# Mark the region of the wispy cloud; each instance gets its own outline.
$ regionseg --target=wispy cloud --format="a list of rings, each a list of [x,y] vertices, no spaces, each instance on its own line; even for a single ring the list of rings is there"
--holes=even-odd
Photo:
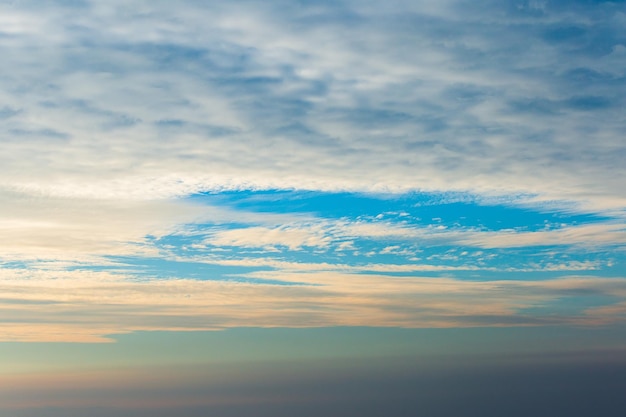
[[[13,269],[2,271],[0,304],[6,313],[0,325],[3,340],[36,341],[71,341],[94,342],[106,340],[106,335],[143,330],[214,330],[232,327],[398,326],[403,327],[455,327],[566,324],[596,324],[622,320],[622,310],[610,307],[626,298],[625,279],[579,278],[573,277],[544,281],[465,281],[448,278],[393,277],[324,271],[320,272],[275,271],[252,273],[257,278],[290,282],[298,285],[270,285],[174,279],[138,281],[102,272],[51,272]],[[569,297],[588,297],[589,301],[580,303],[572,313],[556,314],[550,309],[552,304]],[[589,315],[584,311],[598,299],[608,306],[603,315],[597,309]]]
[[[51,198],[47,196],[35,196],[27,194],[0,193],[3,203],[0,209],[0,246],[3,260],[62,260],[93,261],[104,256],[119,255],[130,255],[137,256],[156,255],[157,251],[146,243],[146,235],[160,235],[174,232],[179,224],[200,217],[203,213],[199,208],[170,201],[98,200],[79,198]]]
[[[37,5],[27,2],[3,5],[3,76],[7,81],[0,95],[4,107],[17,110],[2,126],[5,137],[16,137],[16,132],[31,132],[20,140],[5,141],[2,161],[3,185],[68,194],[157,196],[186,194],[197,190],[248,187],[373,190],[452,189],[479,192],[532,192],[563,199],[601,202],[606,207],[623,207],[622,102],[624,58],[623,14],[609,3],[567,10],[549,3],[543,8],[488,3],[443,2],[441,6],[401,2],[380,6],[349,2],[300,6],[279,2],[251,2],[216,5],[186,2],[176,5],[140,2]]]
[[[624,119],[626,56],[625,13],[618,3],[507,1],[390,1],[383,3],[347,1],[304,3],[247,0],[228,2],[164,1],[42,2],[24,1],[0,4],[0,263],[0,300],[11,318],[1,322],[3,336],[18,340],[101,340],[104,334],[154,329],[207,329],[240,326],[313,326],[330,325],[445,326],[605,322],[621,317],[622,279],[603,276],[623,276],[626,209]],[[582,311],[542,314],[572,292],[603,296],[595,315]],[[595,272],[599,277],[553,279],[572,271]],[[323,203],[307,201],[301,190],[312,190],[327,198]],[[200,265],[224,268],[198,274],[184,273]],[[553,273],[527,283],[524,272]],[[438,200],[421,201],[414,196],[438,192]],[[232,193],[250,198],[229,199]],[[363,191],[370,199],[353,197]]]
[[[543,230],[505,229],[498,230],[480,229],[472,226],[446,225],[439,223],[423,225],[372,219],[351,221],[346,219],[331,220],[327,219],[315,219],[308,217],[303,222],[285,226],[277,225],[273,228],[250,226],[214,232],[204,242],[216,246],[232,246],[253,247],[284,246],[296,251],[304,246],[326,248],[332,244],[341,245],[354,239],[368,239],[381,242],[395,241],[405,243],[409,241],[417,242],[421,245],[442,246],[446,245],[485,248],[506,248],[548,246],[574,246],[591,248],[622,247],[626,241],[626,228],[622,222],[607,221],[583,225],[546,225]],[[386,246],[380,250],[381,254],[402,253],[399,246]]]
[[[502,248],[513,247],[564,245],[577,245],[589,247],[595,247],[609,245],[623,246],[626,241],[626,229],[623,223],[607,223],[589,225],[575,226],[552,230],[528,232],[509,230],[494,232],[460,232],[458,242],[485,248],[491,248],[498,247]]]
[[[292,250],[297,250],[304,246],[311,247],[327,247],[332,238],[325,236],[320,226],[307,228],[284,226],[280,226],[275,228],[253,227],[220,231],[213,234],[207,241],[209,243],[215,246],[230,246],[259,247],[268,249],[272,249],[276,246],[284,246]]]

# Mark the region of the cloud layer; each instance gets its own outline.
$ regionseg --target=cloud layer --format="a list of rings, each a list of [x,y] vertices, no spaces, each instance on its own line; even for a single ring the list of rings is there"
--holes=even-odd
[[[374,190],[468,190],[478,192],[526,192],[614,207],[624,207],[623,99],[626,40],[623,29],[626,14],[618,2],[568,8],[554,2],[474,2],[448,1],[438,4],[396,1],[382,5],[357,1],[309,4],[247,1],[224,3],[113,2],[105,4],[86,2],[19,3],[3,5],[2,76],[4,80],[0,98],[3,143],[2,164],[3,187],[68,195],[161,197],[203,190],[241,187]]]
[[[308,272],[258,272],[253,275],[258,279],[283,282],[278,285],[171,279],[167,280],[130,280],[123,276],[99,272],[43,272],[4,270],[0,279],[2,289],[0,331],[3,341],[38,341],[91,342],[107,341],[105,336],[136,331],[170,331],[215,330],[233,327],[322,327],[326,326],[435,327],[570,325],[592,325],[618,323],[625,319],[626,279],[604,279],[597,277],[569,277],[557,280],[529,282],[523,281],[501,281],[475,282],[444,278],[419,277],[401,278],[379,275],[365,275],[334,271]],[[580,305],[560,306],[560,300],[586,298]],[[598,299],[602,302],[622,301],[607,308],[591,309]]]
[[[141,330],[209,329],[242,326],[454,326],[609,323],[624,319],[626,188],[624,96],[626,91],[626,11],[621,2],[499,1],[363,1],[309,2],[244,0],[229,2],[106,1],[23,1],[0,4],[0,306],[7,314],[0,323],[4,339],[98,341],[108,334]]]

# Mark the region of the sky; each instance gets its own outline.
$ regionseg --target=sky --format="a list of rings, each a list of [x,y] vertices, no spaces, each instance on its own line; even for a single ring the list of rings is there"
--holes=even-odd
[[[483,416],[621,416],[626,402],[626,264],[626,5],[625,1],[557,0],[328,1],[324,0],[144,1],[25,0],[0,2],[0,414],[19,417],[138,416]]]

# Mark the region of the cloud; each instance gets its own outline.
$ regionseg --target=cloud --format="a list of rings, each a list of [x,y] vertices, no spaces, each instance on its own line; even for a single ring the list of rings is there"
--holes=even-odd
[[[556,314],[550,310],[551,304],[561,299],[574,296],[605,297],[605,306],[624,301],[626,290],[623,279],[606,279],[595,277],[573,277],[544,281],[493,281],[487,282],[465,281],[448,278],[394,277],[336,272],[260,271],[249,274],[256,278],[291,282],[298,285],[270,285],[177,279],[163,280],[133,280],[126,276],[104,272],[72,271],[38,271],[19,269],[2,269],[0,273],[1,305],[6,314],[0,322],[2,338],[6,341],[42,341],[97,342],[107,341],[106,335],[145,330],[214,330],[233,327],[313,327],[336,326],[457,327],[563,324],[598,324],[621,320],[621,309],[614,315],[609,307],[603,315],[597,309],[591,316],[585,312],[587,302],[581,301],[575,314]],[[546,313],[524,311],[542,306],[548,309]]]
[[[509,229],[493,230],[457,225],[451,227],[436,223],[429,225],[371,219],[330,219],[307,217],[302,217],[301,222],[269,227],[246,226],[233,229],[210,232],[211,236],[203,242],[215,246],[265,247],[284,246],[292,250],[300,249],[304,246],[326,249],[331,246],[341,246],[345,250],[345,241],[353,242],[350,247],[354,247],[353,239],[365,239],[382,244],[391,242],[423,246],[456,246],[486,248],[515,248],[545,246],[553,246],[599,248],[621,247],[626,241],[626,231],[623,224],[612,221],[603,221],[591,224],[575,225],[562,224],[558,226],[551,225],[539,230]],[[415,251],[401,250],[396,244],[381,248],[380,254],[394,254],[414,255]]]
[[[304,228],[287,225],[273,228],[259,227],[250,227],[246,228],[221,231],[214,233],[205,241],[215,246],[228,246],[259,247],[272,249],[276,246],[284,246],[292,250],[298,250],[304,246],[324,248],[328,246],[331,239],[323,233],[321,226]]]
[[[185,223],[204,216],[210,209],[172,201],[98,200],[79,198],[58,198],[6,192],[0,194],[3,203],[0,209],[0,248],[2,248],[2,260],[46,260],[51,261],[70,260],[106,263],[101,257],[130,255],[135,256],[157,255],[155,248],[150,246],[146,239],[147,234],[157,236],[174,232],[180,223]]]
[[[143,329],[208,329],[242,325],[271,326],[359,325],[432,326],[602,322],[587,315],[536,317],[518,311],[563,295],[541,293],[545,284],[463,282],[455,279],[389,278],[383,274],[429,271],[503,271],[507,268],[484,260],[511,250],[555,246],[615,256],[626,240],[623,223],[626,204],[624,128],[624,14],[610,3],[565,5],[561,2],[423,1],[294,3],[283,1],[194,2],[132,1],[38,3],[28,0],[0,5],[0,76],[4,81],[0,89],[0,243],[3,280],[0,293],[16,319],[2,323],[3,334],[15,339],[101,340],[105,334]],[[497,229],[439,222],[417,224],[376,214],[324,217],[314,211],[294,214],[198,203],[189,195],[260,189],[379,192],[435,191],[562,213],[556,206],[608,216],[546,229],[519,227]],[[129,272],[138,261],[184,259],[227,266],[250,265],[249,278],[300,283],[292,286],[176,279],[141,283]],[[509,270],[592,270],[611,261],[597,258],[558,259],[537,249],[531,261],[508,266]],[[464,263],[460,253],[425,253],[430,264],[402,264],[373,257],[416,258],[417,250],[447,246],[485,249],[484,259]],[[605,295],[617,281],[591,280]],[[504,296],[477,306],[494,289],[502,287]],[[295,261],[289,251],[329,257]],[[208,251],[231,249],[223,258]]]
[[[4,107],[20,110],[4,123],[2,135],[14,139],[17,131],[29,134],[3,144],[2,185],[65,195],[158,197],[188,194],[206,189],[295,188],[331,190],[467,190],[478,193],[530,192],[567,200],[602,202],[603,208],[623,207],[625,196],[619,180],[623,171],[622,118],[624,79],[618,72],[622,45],[620,14],[607,3],[589,8],[580,5],[570,12],[556,6],[515,8],[511,4],[444,2],[437,7],[424,3],[394,2],[384,7],[350,1],[296,7],[284,2],[247,2],[216,5],[185,1],[175,7],[164,2],[138,2],[75,5],[52,3],[43,8],[30,2],[3,5],[4,33],[1,44],[6,59],[0,71],[7,81],[0,95]],[[581,73],[594,77],[594,83],[580,82]],[[546,107],[539,118],[536,110]]]
[[[561,245],[573,245],[587,247],[600,247],[614,245],[622,246],[626,240],[626,230],[623,224],[609,223],[596,224],[566,227],[552,230],[527,232],[510,230],[491,232],[459,233],[459,243],[486,248],[504,248]]]

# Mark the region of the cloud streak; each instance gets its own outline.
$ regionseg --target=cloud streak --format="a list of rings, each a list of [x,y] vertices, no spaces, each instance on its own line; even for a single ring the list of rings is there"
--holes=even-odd
[[[449,278],[395,277],[326,271],[316,272],[278,271],[253,273],[254,278],[281,281],[292,285],[274,285],[176,279],[162,280],[130,280],[124,275],[85,271],[63,272],[4,269],[0,283],[2,291],[1,307],[4,312],[0,325],[3,341],[46,341],[103,342],[107,335],[149,330],[187,331],[192,330],[215,330],[234,327],[315,327],[335,326],[428,327],[522,326],[556,324],[572,324],[587,325],[620,322],[624,319],[621,306],[626,298],[626,280],[594,277],[572,277],[543,281],[465,281]],[[605,311],[588,309],[593,304],[582,303],[574,312],[556,314],[550,309],[554,302],[576,296],[589,297],[590,303],[599,297],[607,307]]]

